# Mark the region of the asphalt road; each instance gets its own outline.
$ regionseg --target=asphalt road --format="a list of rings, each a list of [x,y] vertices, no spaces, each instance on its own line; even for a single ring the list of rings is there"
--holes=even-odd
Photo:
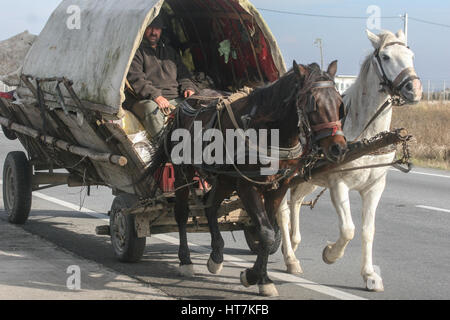
[[[300,277],[286,274],[283,260],[280,250],[269,258],[269,274],[277,286],[281,299],[450,299],[450,172],[417,168],[412,173],[404,174],[393,170],[389,172],[387,186],[377,211],[376,228],[374,247],[374,264],[380,268],[385,290],[381,293],[366,292],[360,273],[361,249],[360,237],[361,215],[361,203],[357,193],[352,193],[351,201],[356,234],[348,246],[344,257],[333,265],[327,265],[321,261],[322,250],[328,241],[335,241],[338,235],[337,217],[326,192],[314,210],[303,209],[301,220],[302,242],[297,253],[305,273]],[[188,234],[197,275],[192,278],[183,278],[177,274],[177,233],[155,235],[147,239],[147,246],[142,262],[135,264],[124,264],[115,260],[109,238],[95,235],[95,226],[107,224],[107,213],[114,198],[108,188],[92,188],[90,197],[86,196],[86,189],[60,187],[33,193],[33,205],[29,220],[22,228],[26,231],[41,237],[81,258],[87,259],[160,290],[174,298],[189,299],[262,299],[257,293],[257,287],[245,288],[239,283],[239,273],[254,262],[255,258],[248,249],[242,232],[224,232],[226,258],[224,269],[220,275],[210,275],[206,268],[210,239],[209,234]],[[18,141],[9,141],[0,133],[0,163],[3,163],[8,151],[24,150]],[[0,219],[6,220],[2,201],[0,201]]]

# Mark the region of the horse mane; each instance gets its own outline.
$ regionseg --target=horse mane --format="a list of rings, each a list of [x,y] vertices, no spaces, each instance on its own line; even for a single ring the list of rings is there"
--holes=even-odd
[[[329,75],[322,71],[317,63],[312,63],[306,66],[309,72],[309,76],[304,81],[301,85],[299,92],[293,92],[296,84],[296,74],[292,68],[276,81],[265,86],[257,88],[249,95],[250,103],[258,105],[258,107],[270,113],[278,112],[277,113],[280,118],[289,110],[289,106],[285,104],[294,101],[294,99],[287,101],[285,100],[290,97],[294,98],[297,93],[299,98],[302,99],[309,91],[314,82],[320,80],[333,80]]]
[[[250,103],[255,104],[262,108],[269,106],[279,105],[280,97],[284,96],[292,90],[291,85],[292,87],[295,83],[294,79],[295,75],[292,69],[274,82],[258,88],[254,89],[249,96]]]
[[[361,97],[361,92],[366,92],[368,88],[366,87],[367,83],[366,79],[367,79],[371,65],[371,61],[373,56],[373,51],[364,58],[364,59],[361,65],[360,71],[356,80],[354,84],[349,87],[345,92],[344,100],[350,102]],[[395,34],[390,31],[386,30],[382,30],[378,35],[380,38],[380,42],[379,47],[374,49],[382,50],[385,47],[387,43],[394,41],[399,41]]]

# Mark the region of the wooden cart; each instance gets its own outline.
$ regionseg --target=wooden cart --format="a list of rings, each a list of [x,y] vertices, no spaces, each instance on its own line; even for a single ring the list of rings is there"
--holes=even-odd
[[[136,261],[141,258],[145,245],[145,238],[152,234],[177,231],[173,214],[174,192],[161,193],[158,200],[148,198],[154,180],[150,177],[143,181],[138,181],[147,165],[123,124],[123,120],[128,114],[122,107],[125,96],[125,81],[131,61],[141,42],[146,27],[158,14],[162,14],[168,27],[164,32],[196,77],[199,86],[211,86],[215,89],[233,91],[245,86],[252,87],[273,81],[286,72],[282,55],[271,32],[254,6],[248,0],[200,0],[184,1],[128,0],[126,6],[115,0],[94,1],[76,0],[65,0],[56,9],[28,53],[20,71],[11,76],[8,84],[16,87],[9,98],[5,94],[0,100],[0,123],[7,138],[19,140],[27,152],[15,151],[6,156],[3,173],[3,198],[10,223],[26,223],[30,212],[33,191],[64,185],[71,187],[103,185],[111,188],[115,198],[110,211],[110,225],[98,228],[98,234],[110,234],[115,254],[121,261]],[[255,244],[250,221],[236,196],[225,201],[220,210],[220,226],[222,230],[245,230],[251,246]],[[203,207],[191,199],[188,231],[195,232],[207,232]],[[68,7],[78,6],[81,14],[77,25],[75,15],[69,22]]]

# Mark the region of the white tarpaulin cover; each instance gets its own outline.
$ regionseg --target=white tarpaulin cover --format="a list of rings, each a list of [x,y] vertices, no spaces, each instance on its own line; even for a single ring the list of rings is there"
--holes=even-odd
[[[43,30],[26,57],[23,68],[23,74],[41,78],[64,77],[73,81],[73,88],[81,100],[98,103],[119,109],[124,99],[123,88],[127,72],[136,51],[140,44],[146,26],[158,15],[164,0],[129,0],[125,1],[111,0],[94,1],[90,0],[64,0],[52,14]],[[239,0],[238,2],[248,13],[252,15],[269,43],[275,65],[281,74],[285,72],[285,65],[281,54],[273,36],[257,11],[247,0]],[[74,22],[74,6],[80,8],[80,29],[69,29],[67,23]],[[42,84],[46,91],[54,92],[55,84]]]

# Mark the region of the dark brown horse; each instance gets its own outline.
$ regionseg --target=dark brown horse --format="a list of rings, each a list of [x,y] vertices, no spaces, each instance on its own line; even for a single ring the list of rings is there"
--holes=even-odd
[[[287,190],[290,180],[300,168],[302,156],[310,152],[314,144],[319,146],[328,159],[337,162],[341,159],[346,149],[346,142],[341,131],[339,119],[339,112],[342,105],[342,98],[335,89],[333,80],[336,73],[337,61],[331,63],[326,72],[322,72],[316,63],[306,66],[294,64],[293,69],[271,85],[253,90],[250,94],[231,103],[228,108],[218,108],[214,105],[200,109],[192,115],[178,107],[173,119],[164,132],[161,144],[153,156],[152,162],[147,170],[145,175],[154,175],[157,170],[168,161],[177,162],[174,166],[176,195],[175,216],[179,230],[180,244],[179,249],[180,269],[183,273],[193,275],[193,269],[187,240],[186,227],[189,213],[188,202],[190,190],[188,186],[197,171],[213,186],[202,202],[208,204],[205,210],[210,230],[212,251],[208,263],[208,270],[213,273],[218,273],[222,269],[224,241],[221,236],[217,219],[217,211],[223,200],[236,191],[240,198],[257,231],[260,241],[260,246],[254,267],[241,272],[241,283],[246,286],[259,284],[260,294],[267,296],[277,295],[277,291],[267,273],[267,265],[270,248],[274,242],[277,225],[275,219],[275,214]],[[232,164],[214,165],[202,163],[173,161],[173,133],[178,129],[186,129],[193,133],[194,121],[201,121],[203,129],[215,127],[224,137],[226,130],[235,129],[276,130],[279,135],[279,152],[276,161],[278,170],[270,175],[261,175],[262,164],[237,164],[234,157]],[[194,150],[195,140],[184,144]],[[185,147],[182,157],[186,160],[194,158],[187,155]],[[247,140],[246,151],[252,148]],[[229,150],[224,146],[226,156]]]

